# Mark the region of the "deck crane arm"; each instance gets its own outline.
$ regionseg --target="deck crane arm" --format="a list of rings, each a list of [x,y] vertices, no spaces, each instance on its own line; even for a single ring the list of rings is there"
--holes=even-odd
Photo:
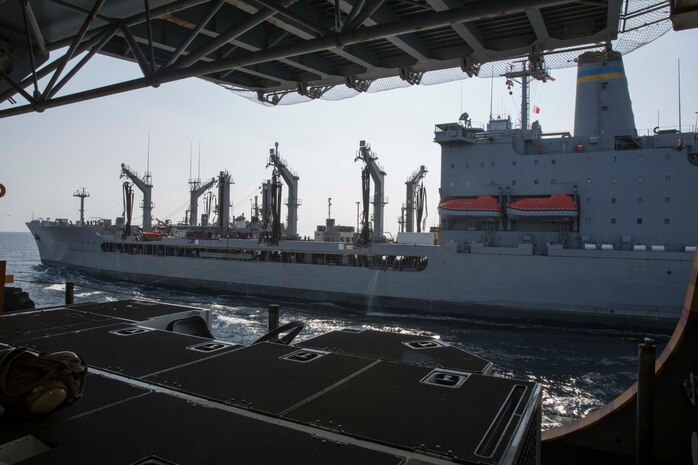
[[[193,226],[197,225],[198,207],[198,198],[202,195],[212,187],[216,184],[216,178],[212,177],[210,180],[200,185],[198,180],[190,182],[191,189],[190,190],[190,209],[189,224]]]
[[[275,168],[283,179],[288,188],[288,200],[287,205],[288,209],[287,234],[289,238],[297,238],[297,211],[300,204],[298,197],[298,184],[299,178],[288,166],[287,162],[280,157],[278,149],[279,144],[276,141],[275,148],[270,149],[267,167],[272,166]]]
[[[384,196],[384,177],[387,175],[377,162],[377,156],[371,151],[370,144],[362,140],[360,143],[359,151],[354,161],[362,160],[365,164],[373,181],[375,187],[373,205],[374,203],[374,222],[373,239],[379,242],[384,240],[383,229],[383,218],[384,206],[387,202]]]
[[[150,173],[146,172],[145,176],[142,179],[126,165],[122,162],[121,167],[121,177],[128,177],[133,183],[143,194],[143,202],[142,206],[143,212],[143,230],[151,230],[152,226],[152,211],[153,207],[152,200],[152,185],[150,182]]]
[[[406,210],[406,232],[414,232],[415,226],[414,222],[416,203],[416,193],[417,187],[422,179],[423,179],[428,172],[423,164],[407,179],[406,184],[406,202],[405,206]]]

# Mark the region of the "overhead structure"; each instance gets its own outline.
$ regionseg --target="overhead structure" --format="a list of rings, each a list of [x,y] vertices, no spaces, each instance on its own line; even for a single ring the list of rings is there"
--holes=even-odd
[[[368,184],[368,175],[373,181],[374,186],[373,209],[373,231],[372,240],[379,242],[384,240],[383,230],[384,224],[384,205],[388,203],[384,195],[384,189],[385,185],[384,178],[386,174],[382,168],[377,162],[377,155],[371,151],[370,144],[362,140],[355,160],[362,160],[366,166],[362,172],[362,177],[364,189],[364,195],[366,196]],[[365,201],[364,208],[364,228],[367,228],[368,209]]]
[[[286,160],[280,158],[278,147],[278,142],[275,142],[275,148],[269,150],[269,160],[267,166],[273,166],[278,172],[283,179],[288,188],[288,198],[286,203],[288,210],[288,215],[286,227],[286,235],[288,239],[294,239],[298,237],[297,232],[297,211],[300,204],[298,197],[298,184],[299,178],[296,173],[289,168]]]
[[[414,220],[415,218],[416,199],[417,189],[421,181],[426,175],[428,172],[423,164],[407,179],[406,183],[405,226],[405,232],[414,232],[415,226]]]
[[[190,193],[189,224],[193,226],[197,226],[198,206],[198,198],[216,184],[216,178],[212,178],[203,184],[200,179],[192,180],[189,181],[190,189]],[[205,226],[202,221],[202,226]]]
[[[152,198],[152,190],[153,186],[151,182],[151,175],[150,171],[146,171],[143,177],[139,178],[137,174],[128,166],[123,163],[121,165],[121,177],[128,177],[131,181],[143,194],[143,200],[141,207],[143,211],[142,225],[143,231],[150,231],[152,228],[152,211],[153,207]]]
[[[198,76],[223,86],[243,96],[268,105],[296,103],[321,98],[334,100],[368,92],[419,84],[432,84],[470,77],[500,75],[506,67],[503,60],[543,55],[549,68],[569,67],[579,51],[611,48],[625,54],[669,31],[670,2],[683,7],[674,11],[675,15],[695,10],[690,1],[640,0],[336,0],[297,1],[289,0],[153,0],[141,2],[128,0],[0,0],[0,117],[16,115]],[[138,64],[143,77],[69,92],[67,84],[98,53],[127,60]]]

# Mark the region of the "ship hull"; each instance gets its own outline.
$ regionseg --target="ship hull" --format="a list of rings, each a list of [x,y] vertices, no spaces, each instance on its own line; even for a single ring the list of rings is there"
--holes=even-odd
[[[623,327],[673,327],[678,319],[682,303],[681,295],[689,276],[692,254],[676,252],[649,252],[566,250],[550,251],[548,255],[525,254],[510,248],[485,248],[465,253],[438,246],[401,246],[400,253],[408,249],[428,258],[428,265],[423,271],[397,271],[392,269],[243,260],[221,260],[186,257],[135,255],[101,251],[102,237],[95,228],[29,225],[37,242],[42,262],[48,265],[68,267],[105,278],[169,287],[239,294],[286,300],[301,300],[329,302],[360,308],[369,312],[393,312],[432,315],[448,315],[468,318],[568,323],[573,322]],[[382,245],[381,254],[390,246]]]

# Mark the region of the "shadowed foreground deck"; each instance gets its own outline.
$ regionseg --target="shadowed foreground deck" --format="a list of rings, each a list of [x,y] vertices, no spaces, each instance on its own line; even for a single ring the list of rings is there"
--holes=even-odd
[[[0,463],[43,463],[188,464],[201,463],[290,464],[517,463],[532,464],[540,461],[540,388],[536,383],[490,376],[491,363],[432,339],[366,330],[339,330],[293,345],[264,342],[247,347],[166,330],[171,320],[198,315],[208,319],[208,311],[151,302],[126,301],[100,304],[86,304],[0,316],[0,356],[19,346],[36,353],[70,350],[82,355],[90,368],[83,397],[70,406],[41,417],[0,415]]]

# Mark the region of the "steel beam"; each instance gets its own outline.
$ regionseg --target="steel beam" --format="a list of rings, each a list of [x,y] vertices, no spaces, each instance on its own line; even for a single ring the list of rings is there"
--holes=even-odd
[[[375,57],[372,62],[366,58],[372,56],[371,52],[367,49],[355,50],[361,46],[353,48],[352,52],[340,48],[329,50],[334,54],[343,58],[365,69],[381,67]],[[277,17],[271,17],[268,21],[281,29],[305,40],[314,39],[316,37],[297,27],[288,23]],[[252,14],[258,10],[248,5],[240,0],[233,0],[238,7]],[[294,59],[288,62],[294,61],[298,64],[298,61]],[[303,57],[304,61],[309,57]]]
[[[39,99],[40,93],[38,87],[38,80],[36,76],[36,68],[34,55],[33,42],[31,38],[30,30],[30,23],[28,9],[28,2],[24,2],[22,5],[22,10],[25,30],[27,42],[27,49],[29,54],[29,58],[31,69],[31,74],[33,79],[34,89],[34,96]]]
[[[126,25],[122,24],[120,27],[120,30],[126,41],[144,76],[149,78],[153,76],[150,74],[151,66],[139,46],[134,37],[128,29]]]
[[[355,29],[362,25],[380,6],[382,6],[385,0],[370,0],[368,4],[365,4],[361,10],[356,15],[351,15],[347,18],[347,22],[343,26],[342,31],[350,31]]]
[[[453,10],[420,15],[388,23],[376,25],[297,43],[280,46],[254,52],[246,53],[209,63],[202,63],[185,68],[172,70],[161,68],[156,74],[159,83],[165,83],[196,76],[200,77],[234,68],[287,58],[324,50],[330,50],[367,41],[382,39],[420,30],[429,30],[475,20],[509,15],[521,9],[518,0],[509,0],[495,3],[485,0],[481,0]],[[142,78],[52,99],[42,103],[42,108],[50,108],[145,87],[149,86],[148,79]],[[531,8],[552,6],[571,3],[571,0],[530,0],[529,4]],[[0,111],[0,117],[24,114],[33,110],[32,104]]]
[[[150,15],[152,19],[159,19],[164,17],[199,5],[204,3],[208,3],[211,0],[182,0],[153,9]],[[147,20],[145,11],[120,21],[116,21],[110,18],[98,16],[98,18],[110,23],[94,29],[90,32],[96,35],[102,33],[110,29],[111,25],[116,24],[123,24],[129,27],[143,23]],[[51,51],[68,46],[72,41],[72,36],[47,45],[50,52]],[[66,3],[56,0],[49,0],[60,4]],[[78,7],[77,11],[84,11]]]
[[[151,76],[155,73],[155,59],[153,43],[152,24],[151,11],[149,5],[149,0],[144,0],[144,7],[146,16],[146,20],[148,41],[148,46],[150,55],[149,66],[149,71],[148,75]]]
[[[144,88],[149,86],[148,82],[146,78],[141,78],[129,81],[126,81],[121,83],[59,97],[37,103],[41,110],[52,108],[102,97],[121,93],[133,90]],[[14,116],[29,113],[35,110],[34,105],[24,105],[0,111],[0,118]]]
[[[92,9],[82,25],[77,35],[74,37],[69,49],[51,78],[42,95],[42,100],[49,96],[54,85],[55,85],[63,70],[72,57],[94,19],[98,13],[105,0],[96,0]]]
[[[215,39],[195,50],[186,56],[181,58],[174,63],[169,67],[180,69],[188,67],[214,51],[217,50],[251,29],[267,20],[275,14],[274,10],[266,9],[262,9],[241,23],[222,33]],[[283,4],[288,6],[296,0],[284,0]]]
[[[406,54],[417,60],[428,61],[428,50],[420,40],[414,36],[408,37],[389,36],[384,38]],[[364,21],[368,26],[372,26],[400,20],[386,6],[378,12],[373,12],[379,15],[378,21],[367,17]],[[342,10],[351,13],[350,4],[345,0],[337,0]]]
[[[509,0],[495,3],[485,0],[481,0],[458,9],[421,15],[346,32],[267,49],[252,53],[242,54],[214,62],[195,65],[186,69],[171,70],[160,75],[161,82],[169,82],[194,75],[201,76],[233,68],[296,56],[319,51],[332,49],[374,40],[384,39],[411,32],[429,30],[464,22],[508,15],[521,10],[518,0]],[[572,3],[572,0],[530,0],[531,7],[544,7]]]
[[[264,6],[309,29],[319,34],[324,35],[331,33],[331,31],[307,19],[272,1],[266,0],[255,0],[255,2]]]
[[[63,79],[56,84],[50,93],[47,98],[50,99],[78,72],[95,54],[101,50],[104,46],[116,33],[118,28],[115,25],[110,32],[103,37],[101,41],[86,54],[66,75]]]
[[[42,33],[32,9],[29,0],[23,0],[23,7],[30,26],[36,40],[36,44],[42,56],[44,56],[48,53],[46,47],[45,41]]]
[[[19,93],[31,104],[35,104],[35,99],[20,86],[20,84],[16,83],[10,76],[5,73],[0,69],[0,79],[4,80],[13,88]]]
[[[77,54],[82,53],[99,41],[99,39],[107,36],[111,37],[116,30],[114,25],[111,30],[105,30],[104,33],[95,36],[81,44],[76,51]],[[42,79],[57,68],[62,60],[62,56],[37,71],[37,78]],[[9,89],[1,94],[0,95],[0,103],[14,96],[17,92],[12,89]],[[32,77],[29,77],[22,80],[19,84],[20,88],[25,88],[31,83]]]
[[[168,67],[177,60],[191,43],[201,32],[216,14],[225,2],[225,0],[218,0],[208,13],[191,32],[187,38],[175,51],[170,57],[163,67]]]
[[[545,22],[539,9],[527,9],[525,12],[530,23],[536,35],[538,41],[544,42],[549,40],[549,34]]]

